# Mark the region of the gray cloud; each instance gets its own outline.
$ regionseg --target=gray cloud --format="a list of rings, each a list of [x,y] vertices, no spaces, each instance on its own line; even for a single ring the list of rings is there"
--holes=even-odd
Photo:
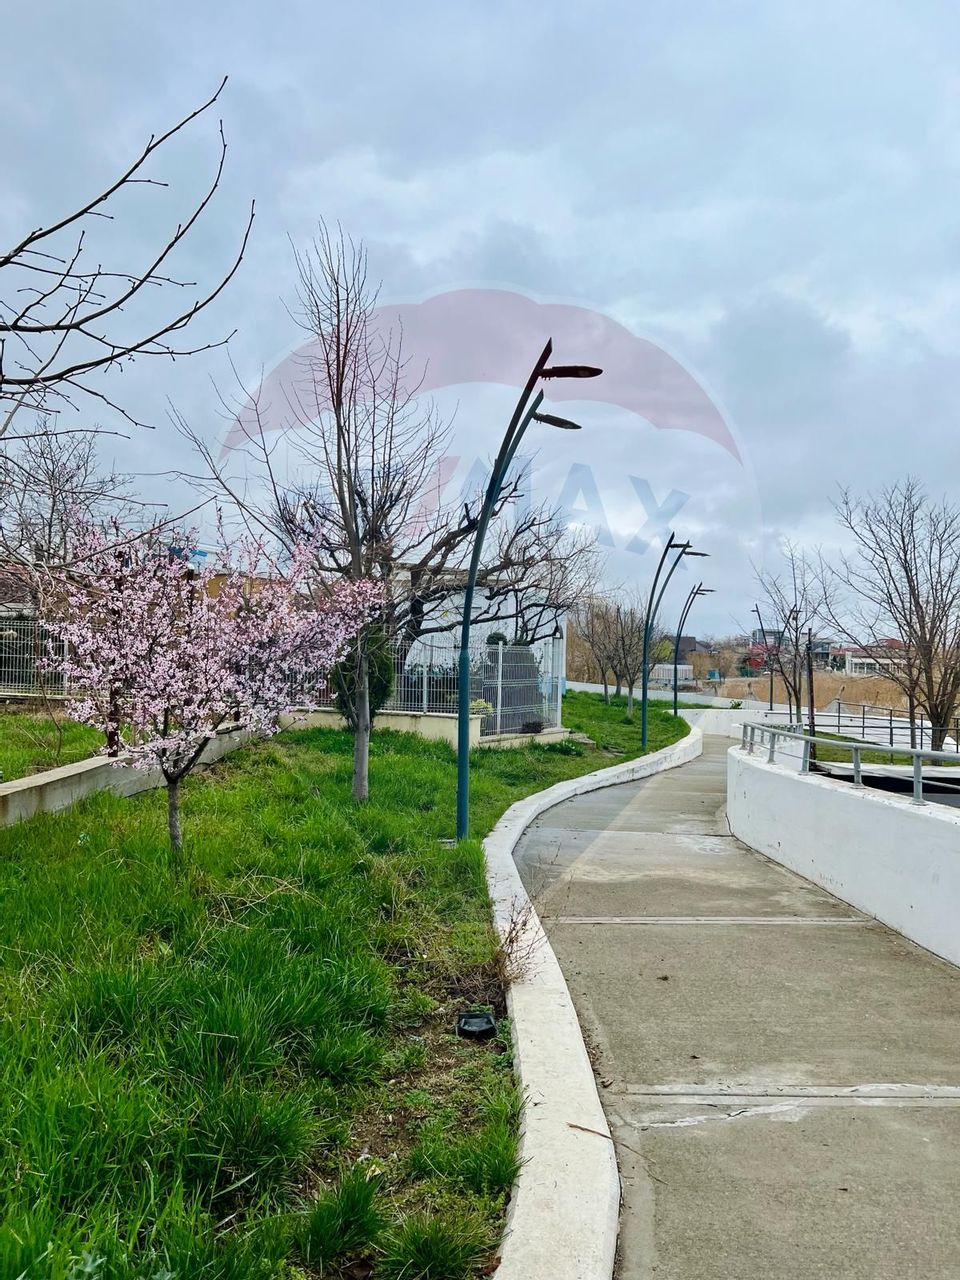
[[[232,355],[245,375],[276,359],[297,337],[280,299],[293,291],[288,235],[302,244],[322,214],[367,240],[387,297],[413,299],[463,284],[504,286],[596,307],[671,349],[723,402],[755,471],[770,546],[777,534],[829,528],[829,496],[835,483],[876,485],[913,470],[939,491],[957,466],[955,407],[960,389],[960,254],[955,219],[960,193],[960,78],[954,68],[960,13],[934,1],[856,0],[798,6],[790,0],[698,0],[691,5],[604,0],[592,5],[519,6],[500,0],[472,9],[431,0],[403,9],[371,4],[347,6],[170,3],[151,9],[111,0],[92,9],[56,0],[8,13],[0,108],[4,163],[0,181],[0,237],[48,218],[108,177],[148,134],[200,99],[228,71],[232,79],[222,103],[230,150],[224,187],[206,225],[182,255],[182,271],[203,279],[230,258],[250,195],[258,196],[257,228],[245,267],[204,334],[239,326]],[[164,224],[206,179],[216,143],[211,120],[171,150],[158,171],[173,187],[132,200],[128,219],[99,229],[112,251],[140,260]],[[172,367],[142,363],[123,375],[125,393],[162,425],[168,397],[211,434],[221,429],[211,380],[229,381],[227,360],[214,354]],[[703,500],[702,531],[720,552],[709,565],[726,597],[712,596],[701,617],[715,630],[748,613],[751,588],[740,569],[757,533],[738,525],[737,502]],[[184,459],[182,443],[164,428],[121,449],[144,472]],[[709,492],[710,455],[677,451],[678,465],[703,468],[702,492]],[[613,436],[602,445],[614,467],[627,467],[631,449]]]

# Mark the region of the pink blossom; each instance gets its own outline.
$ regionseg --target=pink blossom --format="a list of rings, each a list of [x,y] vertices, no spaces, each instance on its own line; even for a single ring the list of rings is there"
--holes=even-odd
[[[106,732],[108,753],[122,747],[124,761],[144,769],[158,766],[169,784],[175,784],[189,772],[212,737],[226,725],[262,734],[275,733],[281,715],[296,707],[316,705],[327,674],[380,603],[381,589],[368,581],[333,583],[318,601],[316,591],[306,593],[314,559],[310,546],[297,546],[282,568],[271,561],[262,542],[245,541],[232,545],[219,566],[196,568],[169,547],[195,545],[189,532],[130,540],[87,526],[76,532],[72,571],[47,581],[46,622],[66,653],[49,659],[71,689],[69,716]],[[313,690],[305,702],[303,689]]]

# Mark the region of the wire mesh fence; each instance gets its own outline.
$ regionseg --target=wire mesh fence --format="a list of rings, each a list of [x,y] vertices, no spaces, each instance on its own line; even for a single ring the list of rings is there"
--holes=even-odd
[[[564,653],[562,638],[557,636],[528,644],[488,643],[482,638],[470,646],[470,699],[475,713],[481,714],[481,736],[539,732],[559,725]],[[393,691],[383,709],[411,713],[456,715],[458,700],[458,636],[443,633],[418,639],[412,645],[396,648],[393,653],[394,676]],[[44,659],[49,657],[52,638],[41,622],[31,617],[0,616],[0,698],[59,697],[66,693],[62,678],[44,671]],[[301,695],[324,705],[336,705],[329,680],[314,688],[301,690]]]
[[[475,714],[481,714],[481,736],[537,732],[560,725],[560,701],[563,671],[563,647],[561,638],[551,638],[527,644],[486,643],[483,639],[470,645],[470,700]],[[456,635],[442,633],[417,639],[412,645],[395,647],[392,655],[394,668],[393,691],[382,710],[410,713],[456,715],[459,690],[459,651]],[[330,687],[319,697],[322,704],[335,706],[335,698]]]
[[[45,669],[44,662],[52,656],[53,646],[60,644],[36,618],[20,615],[0,614],[0,696],[33,698],[43,696],[59,697],[65,692],[62,676]]]

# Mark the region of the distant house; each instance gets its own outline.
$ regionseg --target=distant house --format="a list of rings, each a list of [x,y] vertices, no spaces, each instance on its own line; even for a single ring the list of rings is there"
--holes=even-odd
[[[905,666],[904,645],[899,639],[883,639],[874,645],[848,647],[842,650],[845,674],[851,676],[869,676],[898,674],[902,672]]]
[[[764,649],[779,649],[783,642],[784,634],[783,630],[768,628],[756,628],[751,632],[750,641],[751,646]]]
[[[672,662],[661,662],[653,665],[650,670],[650,682],[654,684],[672,684],[674,670]],[[678,683],[691,682],[694,678],[694,670],[692,665],[680,663],[677,668]]]

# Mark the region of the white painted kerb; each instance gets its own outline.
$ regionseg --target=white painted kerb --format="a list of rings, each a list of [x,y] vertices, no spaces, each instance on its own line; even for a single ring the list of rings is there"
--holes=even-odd
[[[517,1073],[525,1100],[520,1154],[523,1164],[513,1191],[497,1280],[609,1280],[613,1272],[618,1233],[620,1185],[614,1149],[573,1003],[557,960],[523,886],[512,854],[521,836],[536,817],[564,800],[612,785],[639,779],[690,761],[702,752],[702,735],[695,726],[683,740],[653,754],[561,783],[512,805],[485,841],[486,865],[495,922],[502,938],[519,913],[527,911],[519,950],[531,959],[521,977],[509,986],[507,993]]]

